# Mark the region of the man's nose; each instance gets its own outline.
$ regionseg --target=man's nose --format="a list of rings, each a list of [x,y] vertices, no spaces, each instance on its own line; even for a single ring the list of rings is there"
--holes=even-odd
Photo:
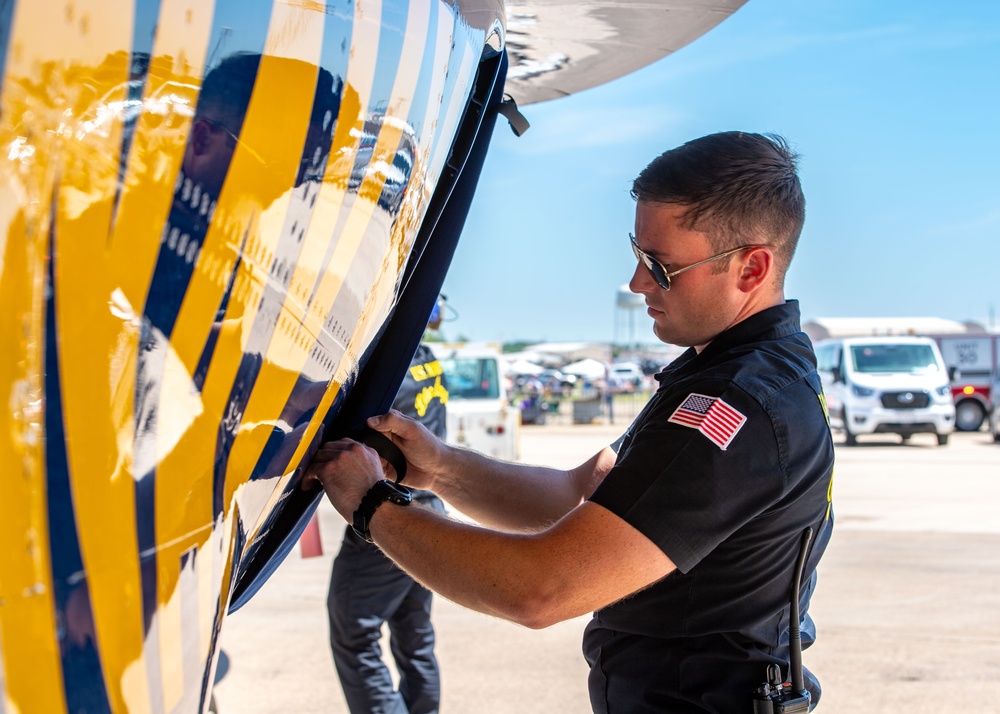
[[[630,290],[637,294],[645,294],[652,293],[658,286],[650,272],[641,262],[637,262],[633,275],[628,284]]]

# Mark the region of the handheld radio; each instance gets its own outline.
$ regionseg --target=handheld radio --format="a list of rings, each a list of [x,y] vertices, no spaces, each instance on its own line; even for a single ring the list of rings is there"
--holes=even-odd
[[[813,533],[812,528],[807,528],[802,535],[799,554],[794,573],[790,607],[789,650],[789,672],[790,682],[783,682],[780,667],[775,664],[768,665],[766,671],[767,681],[758,686],[754,691],[753,704],[753,714],[794,714],[809,712],[811,700],[810,692],[805,689],[802,665],[802,653],[800,627],[799,594],[804,567]]]

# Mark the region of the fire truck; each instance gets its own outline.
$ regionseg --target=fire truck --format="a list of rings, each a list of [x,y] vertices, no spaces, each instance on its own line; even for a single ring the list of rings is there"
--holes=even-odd
[[[1000,395],[991,395],[991,380],[998,367],[1000,356],[1000,336],[986,333],[950,334],[927,335],[937,342],[950,375],[952,392],[956,408],[956,428],[960,431],[975,431],[979,429],[990,412],[992,400],[997,399]]]

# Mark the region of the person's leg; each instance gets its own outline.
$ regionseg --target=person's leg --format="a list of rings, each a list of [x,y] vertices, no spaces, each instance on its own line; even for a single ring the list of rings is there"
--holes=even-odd
[[[431,620],[432,592],[412,580],[406,595],[388,620],[390,635],[390,646],[400,677],[399,690],[411,714],[437,714],[440,704],[440,672],[434,652],[435,635]],[[422,499],[421,504],[441,512],[445,511],[443,503],[437,498]]]
[[[402,698],[394,688],[390,672],[383,661],[380,644],[381,626],[397,608],[407,592],[412,581],[375,547],[348,530],[332,570],[328,602],[331,647],[334,661],[349,709],[354,714],[406,714],[407,710]]]
[[[435,633],[430,619],[432,598],[432,592],[412,580],[409,592],[395,612],[388,620],[390,635],[390,648],[399,673],[399,692],[405,702],[410,714],[437,714],[440,703],[440,675],[434,651]]]

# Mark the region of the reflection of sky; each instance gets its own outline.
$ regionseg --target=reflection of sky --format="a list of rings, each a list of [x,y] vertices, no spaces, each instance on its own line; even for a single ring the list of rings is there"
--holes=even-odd
[[[262,52],[269,24],[273,4],[272,0],[217,0],[215,6],[206,71],[227,55],[239,52]],[[161,7],[161,0],[137,0],[133,41],[134,53],[152,53],[156,27]],[[332,6],[337,0],[331,0]]]
[[[427,108],[432,77],[434,70],[434,58],[435,50],[440,39],[436,37],[438,22],[439,2],[431,2],[428,27],[419,29],[430,39],[425,44],[420,73],[411,105],[409,122],[415,134],[419,137],[423,128],[423,122]]]
[[[226,56],[240,52],[263,53],[273,3],[272,0],[222,0],[216,3],[206,66],[207,71]]]
[[[373,99],[390,95],[395,81],[401,55],[408,12],[408,0],[389,0],[382,5],[382,30],[380,34],[374,81],[372,85],[371,95]],[[385,105],[369,108],[384,111]]]
[[[133,38],[133,53],[151,54],[152,52],[156,26],[161,4],[160,0],[137,0],[135,7],[136,11]]]
[[[345,40],[345,34],[349,38],[351,29],[353,24],[354,14],[351,0],[327,0],[326,14],[327,16],[324,31],[324,38],[320,61],[322,67],[330,71],[335,78],[343,79],[346,70],[350,48],[350,39]]]

